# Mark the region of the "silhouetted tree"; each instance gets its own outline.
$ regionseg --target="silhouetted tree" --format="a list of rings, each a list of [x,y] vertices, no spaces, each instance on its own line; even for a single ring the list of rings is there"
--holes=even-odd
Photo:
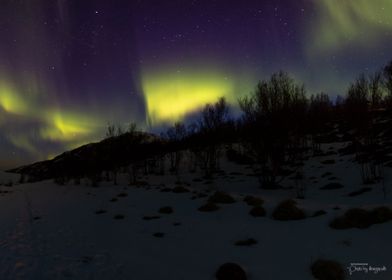
[[[322,136],[327,132],[327,123],[330,119],[330,116],[332,108],[332,103],[328,95],[324,93],[319,93],[311,96],[310,100],[309,109],[308,120],[309,132],[311,137],[313,153],[316,154],[321,152],[321,140]]]
[[[301,84],[297,84],[286,72],[279,72],[272,75],[270,79],[259,82],[255,91],[251,96],[247,96],[239,99],[239,105],[243,112],[244,123],[247,127],[247,140],[250,153],[260,166],[260,178],[261,186],[267,188],[276,187],[276,178],[282,170],[282,166],[285,161],[285,157],[288,146],[292,144],[294,146],[301,142],[298,139],[302,132],[301,126],[303,126],[306,115],[307,101],[305,95],[305,87]]]
[[[131,134],[135,134],[136,133],[138,128],[136,123],[134,122],[133,122],[129,123],[129,124],[126,132]]]
[[[208,104],[203,108],[202,112],[202,116],[200,122],[200,130],[207,132],[215,132],[221,129],[222,127],[228,119],[228,106],[226,101],[224,97],[221,97],[216,103],[212,104]]]
[[[357,134],[359,131],[364,129],[367,125],[369,114],[370,97],[369,82],[363,74],[357,78],[355,82],[351,84],[348,90],[347,95],[345,102],[345,109],[347,114],[347,118],[352,126],[356,130]]]
[[[381,104],[383,96],[382,91],[382,74],[379,70],[369,77],[369,87],[370,93],[371,99],[370,97],[372,108],[378,108]]]
[[[363,183],[373,183],[380,178],[381,170],[380,162],[376,156],[379,144],[374,131],[374,114],[370,109],[374,104],[375,107],[381,96],[380,89],[380,78],[377,73],[368,80],[364,75],[359,76],[354,83],[351,84],[348,91],[346,101],[346,112],[351,127],[354,131],[352,139],[356,154],[356,159],[360,166],[360,172]]]
[[[387,93],[384,100],[387,108],[390,109],[392,108],[392,60],[384,67],[383,72],[383,82],[386,89],[386,93]]]
[[[170,127],[167,131],[165,136],[171,143],[173,147],[172,151],[169,153],[170,161],[170,171],[175,173],[178,174],[179,169],[183,154],[181,143],[185,138],[187,134],[186,128],[185,125],[179,122],[176,122],[173,127]]]
[[[106,133],[106,138],[111,138],[116,136],[116,126],[113,124],[108,123]]]
[[[200,147],[194,150],[197,159],[205,173],[206,176],[210,177],[218,169],[222,150],[222,143],[225,139],[226,134],[225,131],[226,127],[225,126],[228,122],[229,110],[225,98],[220,98],[215,104],[208,104],[203,108],[200,119],[198,123],[198,132],[200,136],[199,141],[201,145]]]

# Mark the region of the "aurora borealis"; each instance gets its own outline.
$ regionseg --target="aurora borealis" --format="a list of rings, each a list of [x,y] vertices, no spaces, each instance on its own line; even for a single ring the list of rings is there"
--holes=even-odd
[[[212,103],[219,99],[219,97],[224,96],[230,101],[235,102],[235,98],[232,98],[233,92],[233,86],[231,81],[227,78],[215,73],[211,73],[206,70],[202,72],[185,72],[187,71],[161,74],[161,76],[152,76],[143,81],[143,91],[145,95],[146,108],[148,113],[148,122],[152,124],[163,122],[172,122],[180,121],[189,114],[208,103]]]
[[[47,158],[82,144],[102,139],[107,122],[124,125],[132,121],[147,129],[156,128],[185,118],[208,102],[213,102],[223,95],[235,106],[237,98],[252,91],[258,81],[281,69],[289,72],[297,79],[305,82],[308,94],[323,91],[333,96],[344,93],[350,81],[361,72],[373,72],[392,58],[392,2],[388,0],[353,0],[207,1],[174,1],[38,0],[2,0],[0,7],[0,168]]]

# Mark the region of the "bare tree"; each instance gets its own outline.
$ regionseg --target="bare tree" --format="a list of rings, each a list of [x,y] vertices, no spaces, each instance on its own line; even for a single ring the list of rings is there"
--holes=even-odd
[[[181,143],[185,138],[187,133],[185,125],[179,122],[176,122],[173,127],[170,127],[167,131],[165,136],[167,137],[173,146],[173,151],[169,152],[170,164],[170,171],[175,173],[178,174],[179,169],[183,154]]]
[[[360,172],[362,180],[364,184],[374,183],[380,179],[382,171],[381,163],[377,156],[379,144],[374,129],[374,115],[370,108],[374,106],[376,107],[381,98],[380,85],[381,87],[381,76],[377,73],[368,80],[363,74],[358,77],[354,83],[352,83],[348,91],[345,105],[347,116],[354,132],[353,137],[353,144],[355,148],[356,155],[356,159],[360,167]]]
[[[224,97],[222,97],[214,104],[208,104],[203,108],[202,112],[202,116],[200,122],[200,128],[202,131],[206,131],[210,132],[214,131],[219,130],[222,126],[228,119],[228,106],[226,101]]]
[[[309,130],[311,138],[312,144],[312,149],[314,154],[317,154],[321,152],[321,141],[322,135],[326,133],[327,129],[326,124],[330,117],[332,105],[328,95],[324,93],[320,93],[312,96],[311,95],[308,116],[308,120]]]
[[[303,84],[297,84],[286,72],[279,72],[272,75],[270,79],[259,82],[255,91],[251,96],[247,96],[239,99],[239,105],[243,112],[244,123],[248,126],[247,133],[247,140],[249,152],[260,166],[260,182],[262,187],[267,188],[273,188],[277,186],[277,177],[281,171],[282,166],[285,161],[286,150],[291,145],[292,149],[297,150],[297,144],[302,142],[299,138],[304,136],[302,129],[305,120],[307,107],[307,101],[305,95],[305,89]]]
[[[106,138],[111,138],[116,136],[116,126],[113,124],[108,123],[107,126],[106,134]]]
[[[200,135],[200,141],[202,146],[194,150],[196,158],[199,162],[207,177],[211,177],[216,170],[219,169],[221,153],[222,153],[222,141],[224,141],[225,135],[225,126],[229,119],[229,109],[226,101],[223,97],[213,104],[207,104],[203,109],[198,125],[198,131]]]
[[[351,126],[355,129],[357,133],[366,129],[368,122],[369,115],[370,95],[370,88],[369,83],[366,77],[362,74],[357,78],[355,82],[351,84],[348,90],[347,95],[345,102],[345,108],[347,116],[346,116]]]
[[[382,74],[379,70],[369,77],[369,87],[370,91],[371,101],[372,108],[377,108],[381,105],[382,97]]]
[[[137,124],[134,122],[133,122],[129,123],[129,124],[126,132],[129,133],[134,134],[137,130]]]
[[[388,108],[392,108],[392,61],[391,61],[384,67],[383,72],[383,83],[387,91],[387,96],[386,94],[385,101],[386,105]]]

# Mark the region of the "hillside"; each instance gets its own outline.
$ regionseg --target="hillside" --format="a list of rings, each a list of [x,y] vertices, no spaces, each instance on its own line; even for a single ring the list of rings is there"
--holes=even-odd
[[[31,279],[32,274],[36,279],[136,279],[140,280],[159,279],[165,280],[182,279],[212,279],[220,265],[227,262],[237,263],[244,269],[249,279],[314,279],[310,267],[316,259],[327,259],[339,262],[348,279],[375,279],[386,280],[391,278],[392,243],[389,235],[392,230],[391,215],[386,212],[373,224],[373,217],[366,222],[365,216],[352,214],[353,223],[345,221],[346,228],[334,227],[332,221],[354,208],[371,210],[391,206],[391,167],[385,167],[385,181],[363,185],[359,166],[350,150],[350,141],[321,144],[321,153],[315,156],[309,151],[303,167],[304,176],[300,181],[291,175],[280,181],[280,189],[261,189],[253,167],[249,164],[239,163],[232,158],[222,157],[220,171],[210,178],[206,178],[202,169],[188,170],[189,152],[184,152],[184,163],[177,174],[172,173],[140,174],[136,183],[130,185],[127,173],[119,173],[117,185],[104,179],[94,186],[88,178],[59,185],[52,180],[8,186],[1,186],[0,209],[2,224],[0,232],[1,279]],[[348,267],[357,262],[388,269],[377,274],[354,272],[350,277]],[[281,220],[277,214],[278,205],[288,199],[295,201],[301,215],[293,216],[294,207],[286,213],[286,218]],[[303,198],[298,198],[298,184],[303,186]],[[387,193],[383,193],[383,185],[388,187]],[[216,191],[225,193],[217,196]]]
[[[50,160],[43,161],[9,170],[8,172],[22,174],[29,178],[31,182],[51,178],[67,176],[81,176],[105,170],[111,170],[118,166],[122,166],[164,153],[166,148],[165,143],[158,137],[152,134],[141,132],[135,133],[125,133],[119,136],[108,138],[96,143],[91,143],[63,153]]]

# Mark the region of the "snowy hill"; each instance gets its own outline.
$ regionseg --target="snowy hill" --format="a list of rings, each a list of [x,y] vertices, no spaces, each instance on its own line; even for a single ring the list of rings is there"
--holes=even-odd
[[[110,182],[102,181],[92,186],[92,182],[86,178],[56,185],[53,180],[22,184],[17,183],[19,177],[7,178],[14,180],[12,186],[1,186],[0,211],[2,224],[0,228],[0,279],[128,279],[147,280],[152,279],[171,280],[184,279],[188,280],[215,279],[215,274],[220,265],[227,262],[237,263],[244,269],[249,279],[314,279],[311,270],[312,263],[319,259],[333,260],[340,263],[346,274],[346,279],[373,279],[386,280],[392,278],[392,241],[390,237],[392,222],[383,222],[364,228],[335,229],[329,226],[331,221],[353,208],[373,209],[380,206],[391,206],[392,198],[390,191],[392,169],[386,166],[384,183],[389,189],[385,198],[381,183],[362,185],[359,165],[353,161],[353,155],[341,155],[336,151],[349,145],[344,142],[321,145],[324,156],[309,156],[303,168],[305,177],[301,183],[306,187],[304,199],[297,199],[296,181],[291,175],[281,182],[282,188],[272,190],[260,189],[258,181],[250,165],[238,164],[225,158],[221,161],[221,171],[211,179],[204,178],[201,170],[181,169],[178,174],[157,174],[141,175],[135,184],[129,185],[128,173],[120,173],[117,186]],[[274,214],[278,204],[287,199],[293,199],[306,217],[298,220],[275,220]],[[346,267],[350,267],[350,263],[367,263],[372,266],[385,266],[387,270],[376,274],[356,271],[350,276]],[[244,198],[250,195],[263,199],[253,203],[260,205],[267,214],[256,217],[249,214],[253,207],[245,202]],[[210,198],[217,191],[222,191],[234,198],[235,202],[225,204]],[[208,213],[198,209],[209,201],[215,202],[219,209]]]

